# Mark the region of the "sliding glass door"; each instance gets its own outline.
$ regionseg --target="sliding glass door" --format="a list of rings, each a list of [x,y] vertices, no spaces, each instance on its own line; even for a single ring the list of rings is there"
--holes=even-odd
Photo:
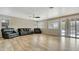
[[[63,19],[57,20],[53,20],[48,23],[49,25],[48,24],[48,29],[51,29],[53,32],[58,33],[59,31],[59,36],[69,37],[78,38],[79,38],[79,19],[73,18],[69,19]]]
[[[73,19],[71,19],[71,21],[70,19],[68,23],[70,24],[68,24],[69,28],[66,30],[69,30],[69,37],[76,37],[76,29],[75,31],[76,27],[76,21]]]
[[[77,19],[76,22],[76,37],[79,38],[79,19]]]
[[[70,37],[76,37],[76,29],[75,31],[76,27],[76,21],[73,19],[70,20],[68,19],[64,20],[63,20],[59,23],[61,23],[60,27],[61,27],[60,31],[61,29],[61,36]],[[78,28],[78,30],[79,30],[79,29]]]
[[[66,24],[65,20],[60,20],[60,34],[61,36],[65,36],[66,31],[65,30],[65,24]]]

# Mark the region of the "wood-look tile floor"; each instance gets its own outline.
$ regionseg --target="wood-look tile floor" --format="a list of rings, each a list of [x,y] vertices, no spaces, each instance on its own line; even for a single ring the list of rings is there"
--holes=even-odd
[[[59,37],[47,35],[41,34],[34,34],[30,35],[21,36],[11,39],[6,39],[0,38],[0,51],[75,51],[79,50],[79,39],[71,38]]]

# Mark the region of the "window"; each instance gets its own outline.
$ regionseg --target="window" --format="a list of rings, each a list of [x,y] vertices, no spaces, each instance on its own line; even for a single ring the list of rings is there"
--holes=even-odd
[[[57,21],[54,20],[49,22],[48,23],[48,29],[58,29],[59,27],[59,21],[55,20]]]
[[[2,28],[8,28],[9,22],[9,20],[2,20]]]
[[[7,16],[1,16],[1,20],[3,20],[1,22],[2,28],[8,28],[9,24],[9,21],[11,18]]]

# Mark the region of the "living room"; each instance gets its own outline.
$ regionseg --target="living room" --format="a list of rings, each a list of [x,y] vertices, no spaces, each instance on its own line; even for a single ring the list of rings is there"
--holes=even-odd
[[[79,50],[78,43],[79,36],[79,32],[78,28],[79,30],[78,24],[79,26],[79,10],[78,12],[79,8],[77,7],[0,7],[0,43],[1,41],[0,46],[0,50],[3,51],[30,51],[28,50],[33,51],[67,51],[71,50],[76,51],[74,50]],[[70,45],[67,44],[72,44]],[[76,44],[78,45],[75,45]]]

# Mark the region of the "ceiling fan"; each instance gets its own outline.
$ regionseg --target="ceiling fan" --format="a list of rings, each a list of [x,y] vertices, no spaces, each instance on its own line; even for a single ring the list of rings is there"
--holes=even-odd
[[[39,16],[35,16],[34,18],[41,18]]]

